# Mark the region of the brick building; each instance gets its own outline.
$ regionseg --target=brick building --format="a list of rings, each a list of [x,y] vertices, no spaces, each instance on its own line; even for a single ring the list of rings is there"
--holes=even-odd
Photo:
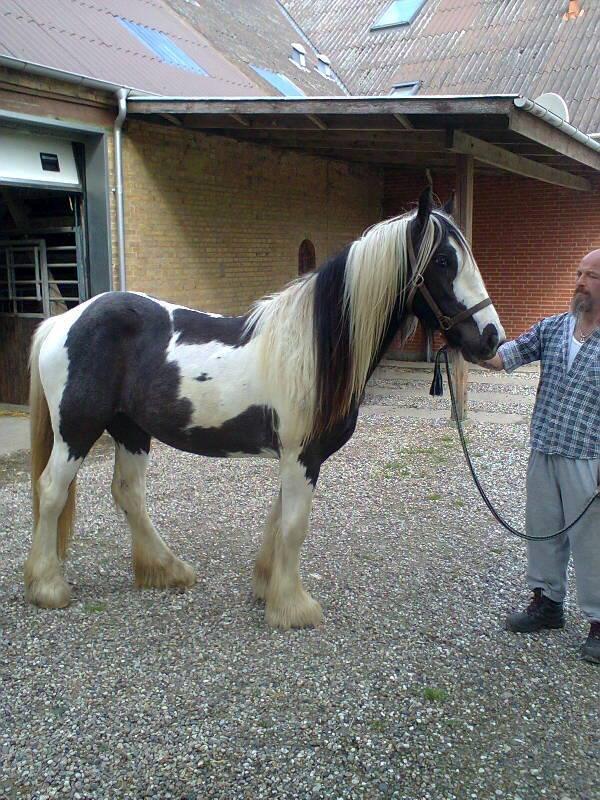
[[[600,147],[597,141],[503,83],[504,96],[492,85],[461,86],[461,96],[439,98],[425,92],[404,96],[384,88],[381,70],[369,69],[389,48],[390,37],[418,36],[418,25],[441,26],[439,15],[454,4],[429,0],[425,15],[404,26],[364,34],[371,48],[356,70],[347,52],[357,31],[349,25],[347,38],[326,38],[342,28],[339,19],[323,23],[320,3],[261,0],[248,4],[209,2],[201,19],[189,3],[130,3],[125,20],[116,1],[77,6],[78,26],[69,0],[53,0],[66,23],[59,33],[31,2],[30,15],[5,13],[6,33],[0,43],[0,257],[0,386],[0,401],[24,402],[26,387],[26,354],[30,333],[43,314],[54,313],[84,297],[122,285],[182,304],[228,313],[242,313],[255,298],[281,287],[314,257],[318,265],[378,219],[410,208],[429,177],[441,199],[458,187],[461,222],[472,231],[473,246],[487,284],[509,334],[515,334],[540,316],[562,310],[569,299],[573,267],[584,252],[600,245]],[[555,23],[567,37],[588,37],[600,19],[591,6],[581,18]],[[54,169],[60,142],[73,150],[73,173],[61,183]],[[229,5],[238,9],[226,35],[218,21]],[[422,357],[426,343],[418,334],[405,356]],[[390,4],[369,2],[360,7],[374,18]],[[586,125],[596,125],[588,101],[580,104]],[[550,88],[536,73],[536,91]],[[553,13],[569,5],[557,0]],[[585,99],[581,82],[575,96]]]

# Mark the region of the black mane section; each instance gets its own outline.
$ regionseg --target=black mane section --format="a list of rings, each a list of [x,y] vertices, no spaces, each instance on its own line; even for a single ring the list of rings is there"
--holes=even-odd
[[[325,263],[316,274],[316,283],[314,297],[314,329],[316,348],[316,375],[317,389],[314,433],[326,430],[335,422],[345,402],[352,363],[351,358],[349,336],[349,321],[343,307],[346,264],[350,248],[349,246]]]

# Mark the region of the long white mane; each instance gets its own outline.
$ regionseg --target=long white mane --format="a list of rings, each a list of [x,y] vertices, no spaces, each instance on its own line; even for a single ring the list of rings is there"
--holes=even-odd
[[[417,257],[414,270],[409,281],[408,276],[409,269],[408,240],[410,236],[410,223],[414,218],[414,213],[382,221],[366,231],[364,235],[352,245],[347,262],[344,292],[344,301],[350,327],[350,347],[352,354],[352,375],[349,399],[360,396],[365,386],[374,355],[380,347],[388,322],[398,296],[406,297],[416,280],[423,272],[430,258],[435,245],[438,224],[434,217],[430,216]]]
[[[428,220],[413,272],[409,280],[409,258],[407,241],[410,234],[410,224],[416,216],[413,212],[375,224],[352,244],[346,261],[343,306],[348,322],[352,369],[342,413],[348,412],[353,403],[363,392],[373,359],[381,344],[398,295],[406,296],[415,281],[425,268],[436,244],[440,223],[431,215]],[[274,393],[277,406],[288,410],[281,422],[279,433],[282,440],[307,440],[313,428],[316,397],[316,345],[314,331],[314,298],[317,272],[296,280],[279,293],[262,299],[254,307],[248,318],[247,329],[256,341],[263,378]]]

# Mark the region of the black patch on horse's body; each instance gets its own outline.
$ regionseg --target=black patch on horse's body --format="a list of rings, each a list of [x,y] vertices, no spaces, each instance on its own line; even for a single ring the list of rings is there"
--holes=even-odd
[[[249,337],[243,329],[247,318],[243,316],[236,317],[214,316],[203,312],[185,308],[177,308],[172,312],[174,333],[178,334],[177,344],[203,344],[214,341],[234,347],[242,346],[247,343]]]
[[[122,445],[131,453],[136,454],[149,453],[151,439],[150,435],[140,428],[132,419],[121,413],[117,413],[113,418],[106,428],[109,433],[118,443]]]
[[[240,414],[216,427],[204,428],[192,425],[193,406],[190,400],[178,397],[181,378],[177,364],[166,360],[166,351],[174,330],[169,313],[159,302],[137,294],[115,292],[101,296],[84,311],[68,332],[66,343],[69,363],[67,382],[60,406],[60,433],[69,447],[70,458],[83,458],[105,429],[132,452],[148,452],[150,436],[177,448],[204,455],[225,456],[233,452],[256,454],[266,451],[279,452],[279,444],[274,426],[273,411],[267,406],[250,406]],[[210,320],[210,330],[215,331],[215,323],[222,323],[222,337],[216,337],[217,341],[232,340],[234,329],[238,331],[238,347],[242,339],[242,318],[212,317],[200,314],[202,318]],[[196,317],[190,326],[190,317],[180,318],[180,328],[187,342],[198,343],[202,336]]]
[[[279,454],[279,442],[275,429],[277,422],[275,413],[270,407],[253,405],[238,415],[226,421],[220,427],[208,427],[194,426],[183,429],[174,429],[168,425],[160,426],[154,435],[163,442],[176,448],[204,456],[225,457],[235,453],[242,453],[248,455],[259,455],[265,451]]]
[[[317,482],[321,466],[331,455],[339,450],[353,435],[356,425],[358,414],[358,407],[352,413],[337,423],[328,430],[304,446],[299,458],[305,469],[306,478],[315,486]]]
[[[196,380],[200,382],[204,382],[212,379],[207,373],[203,372],[198,377],[197,375]]]

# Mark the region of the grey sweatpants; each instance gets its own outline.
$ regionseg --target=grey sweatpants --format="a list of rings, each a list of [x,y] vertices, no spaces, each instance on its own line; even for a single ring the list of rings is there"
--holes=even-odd
[[[579,522],[565,534],[546,541],[528,542],[528,584],[530,588],[541,587],[545,595],[558,603],[564,599],[567,586],[567,568],[571,552],[573,556],[579,607],[588,619],[600,622],[600,499],[597,499]],[[600,479],[600,459],[573,459],[532,450],[527,475],[526,529],[529,536],[545,536],[561,529],[579,514],[598,486]]]

